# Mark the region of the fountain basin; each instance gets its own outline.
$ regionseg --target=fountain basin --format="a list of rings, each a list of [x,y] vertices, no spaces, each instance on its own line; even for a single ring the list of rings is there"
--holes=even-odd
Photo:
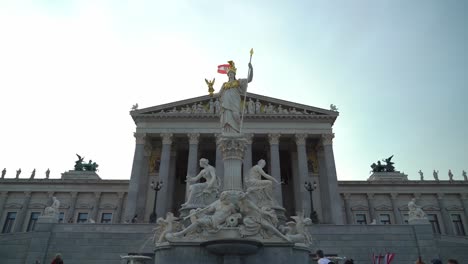
[[[255,240],[241,239],[221,239],[217,240],[213,240],[201,243],[201,246],[205,247],[210,253],[223,256],[226,255],[235,255],[239,256],[244,255],[249,255],[257,253],[258,251],[263,245],[261,242]]]
[[[128,264],[145,264],[147,260],[152,260],[152,258],[150,257],[145,256],[141,255],[129,255],[125,256],[121,256],[121,259],[126,260]]]

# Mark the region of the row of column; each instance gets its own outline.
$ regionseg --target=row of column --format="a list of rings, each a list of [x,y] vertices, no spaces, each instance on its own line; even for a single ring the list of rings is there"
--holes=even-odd
[[[319,176],[323,217],[322,222],[326,223],[343,224],[341,208],[341,202],[337,188],[337,179],[332,144],[333,134],[322,134],[321,142],[318,152],[320,173],[320,178]],[[128,196],[126,212],[126,220],[132,219],[134,215],[143,213],[138,210],[139,205],[141,209],[146,203],[141,201],[147,198],[145,192],[144,194],[147,172],[144,168],[147,164],[147,156],[145,147],[148,143],[146,134],[135,133],[136,143]],[[297,149],[298,158],[297,162],[298,168],[298,175],[299,181],[296,181],[295,192],[299,193],[300,201],[296,201],[296,207],[303,209],[308,216],[310,209],[310,205],[308,201],[308,193],[301,185],[308,180],[308,169],[306,145],[307,134],[295,134],[295,141]],[[162,146],[159,171],[159,179],[164,183],[169,183],[169,169],[171,148],[173,137],[173,133],[164,133],[160,134],[162,141]],[[280,165],[279,142],[281,135],[276,133],[268,135],[270,147],[270,160],[271,174],[279,183],[281,180],[281,170]],[[187,169],[187,175],[192,177],[196,175],[198,171],[198,146],[200,134],[198,133],[187,134],[189,139],[189,149]],[[170,191],[167,185],[159,191],[156,209],[157,216],[164,216],[170,209],[168,205],[171,198]],[[245,134],[247,141],[247,148],[244,157],[243,173],[246,175],[252,166],[252,142],[253,134]],[[217,143],[215,164],[217,176],[223,181],[223,161],[221,152]],[[274,190],[275,199],[282,205],[282,198],[281,187],[279,184]]]
[[[443,225],[445,230],[445,233],[449,235],[454,235],[454,231],[452,226],[452,222],[449,211],[447,210],[447,206],[446,201],[444,198],[444,194],[441,193],[437,193],[437,197],[438,205],[442,218]],[[404,223],[400,212],[397,203],[398,193],[390,193],[390,197],[393,214],[395,218],[395,224],[402,224]],[[353,217],[353,213],[351,207],[351,194],[345,193],[343,195],[345,208],[346,220],[348,224],[354,224]],[[378,218],[375,211],[374,197],[374,193],[367,193],[368,212],[371,220]],[[465,216],[468,222],[468,193],[464,193],[460,194],[460,198]],[[415,198],[419,199],[419,195],[415,195]]]

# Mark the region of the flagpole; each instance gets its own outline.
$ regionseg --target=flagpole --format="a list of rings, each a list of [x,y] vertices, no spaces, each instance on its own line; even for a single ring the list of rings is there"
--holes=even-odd
[[[245,108],[246,106],[246,101],[247,87],[244,93],[244,103],[242,108],[241,117],[240,128],[239,133],[242,133],[243,121]],[[253,48],[251,48],[250,53],[250,57],[249,64],[251,64],[251,61],[253,53]],[[250,72],[250,67],[249,70]]]

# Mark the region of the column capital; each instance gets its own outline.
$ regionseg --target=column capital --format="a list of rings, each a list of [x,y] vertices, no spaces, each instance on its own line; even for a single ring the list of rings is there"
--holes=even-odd
[[[366,194],[367,196],[368,201],[369,200],[373,200],[374,198],[374,193],[368,193]]]
[[[392,200],[396,200],[398,196],[398,193],[390,193],[390,197]]]
[[[70,194],[72,198],[76,198],[78,196],[78,192],[71,192]]]
[[[199,141],[200,133],[188,133],[187,135],[189,139],[189,144],[195,144],[195,145],[199,143]]]
[[[437,193],[437,199],[440,200],[444,199],[444,194],[442,193]]]
[[[332,145],[334,137],[334,133],[330,133],[326,134],[322,134],[321,136],[322,140],[322,144],[325,146],[326,145]]]
[[[254,134],[252,133],[248,133],[244,134],[245,139],[247,140],[247,144],[250,144],[248,145],[252,144]]]
[[[343,196],[344,200],[350,200],[351,196],[351,194],[349,193],[343,193]]]
[[[136,140],[136,144],[145,144],[146,140],[146,135],[147,137],[146,133],[139,133],[135,132],[134,135],[134,136]]]
[[[8,191],[1,191],[0,193],[0,197],[3,198],[7,196],[8,195]]]
[[[277,133],[271,133],[273,134],[268,134],[269,141],[270,145],[277,144],[279,144],[279,139],[281,136],[281,134]]]
[[[414,193],[413,195],[415,199],[420,199],[421,195],[420,193]]]
[[[297,145],[304,145],[306,144],[306,140],[308,136],[308,134],[295,134],[295,140]]]
[[[171,133],[161,133],[160,135],[162,139],[162,144],[172,144],[172,140],[173,134]]]
[[[123,199],[124,195],[125,197],[125,192],[118,192],[117,195],[118,199]]]
[[[30,198],[32,194],[32,192],[28,191],[26,192],[24,192],[24,194],[26,198]]]
[[[49,191],[48,194],[48,198],[52,198],[54,196],[55,192],[53,191]]]
[[[94,192],[95,198],[98,199],[101,197],[102,192]]]

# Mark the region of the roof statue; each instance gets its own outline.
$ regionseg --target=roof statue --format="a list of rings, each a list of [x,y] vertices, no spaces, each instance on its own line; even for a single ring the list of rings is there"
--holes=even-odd
[[[330,110],[333,111],[338,111],[338,109],[336,105],[332,104],[330,104]]]
[[[133,105],[131,109],[131,111],[139,110],[138,109],[138,103],[137,103]]]
[[[383,162],[387,163],[384,165],[380,162],[382,161],[376,161],[378,162],[376,163],[371,164],[372,172],[395,172],[395,167],[393,166],[394,162],[391,161],[393,157],[393,155],[386,159],[382,159]]]
[[[97,171],[97,169],[99,165],[91,160],[90,159],[88,163],[83,163],[84,157],[81,157],[81,156],[77,154],[75,155],[79,158],[78,159],[75,163],[74,170],[77,171]]]

